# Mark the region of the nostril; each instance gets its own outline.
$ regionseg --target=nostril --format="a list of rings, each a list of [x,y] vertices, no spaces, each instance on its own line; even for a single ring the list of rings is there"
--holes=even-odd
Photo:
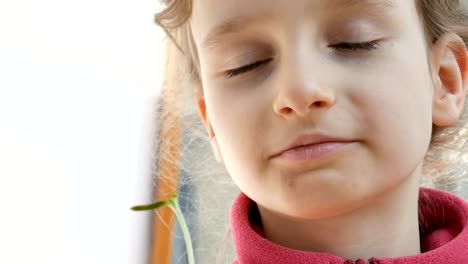
[[[317,101],[319,102],[314,102],[312,105],[312,106],[321,107],[325,105],[326,104],[322,101]]]
[[[280,111],[284,114],[290,114],[293,110],[291,108],[287,107],[284,108]]]

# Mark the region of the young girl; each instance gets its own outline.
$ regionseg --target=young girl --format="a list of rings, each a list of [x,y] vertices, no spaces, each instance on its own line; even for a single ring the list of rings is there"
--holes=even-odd
[[[468,16],[461,0],[293,0],[252,1],[244,0],[167,0],[166,9],[156,16],[156,22],[164,28],[184,59],[183,64],[177,64],[178,81],[192,88],[201,119],[206,129],[216,160],[223,165],[241,192],[231,206],[230,223],[236,254],[235,263],[426,263],[468,263],[468,204],[454,193],[420,186],[438,186],[440,174],[447,186],[457,184],[468,160],[468,153],[460,152],[466,141],[467,124],[462,121],[468,77],[468,58],[465,44],[468,40]],[[461,161],[448,167],[458,174],[448,174],[441,158]],[[440,146],[447,137],[453,138],[452,145]],[[461,196],[466,190],[452,189]],[[450,132],[445,127],[457,128]]]

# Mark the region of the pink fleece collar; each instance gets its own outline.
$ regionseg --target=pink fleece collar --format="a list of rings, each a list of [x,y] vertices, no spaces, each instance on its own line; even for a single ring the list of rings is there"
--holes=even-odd
[[[340,257],[331,254],[325,253],[303,251],[286,248],[271,242],[262,236],[263,230],[255,221],[249,218],[249,214],[258,212],[257,206],[252,200],[242,193],[236,198],[231,208],[231,229],[237,256],[236,264],[273,264],[298,263],[357,264],[364,264],[368,263],[383,264],[457,264],[468,263],[468,203],[461,198],[451,193],[427,188],[420,188],[419,200],[421,233],[421,249],[423,253],[417,255],[394,258],[373,258],[369,260],[345,260]]]

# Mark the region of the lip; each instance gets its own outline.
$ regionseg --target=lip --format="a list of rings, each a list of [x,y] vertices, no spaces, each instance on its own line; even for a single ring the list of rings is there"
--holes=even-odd
[[[296,160],[308,160],[313,159],[320,158],[326,155],[339,150],[355,142],[355,140],[353,140],[336,137],[320,134],[302,134],[296,138],[284,148],[273,155],[271,158],[278,158]]]

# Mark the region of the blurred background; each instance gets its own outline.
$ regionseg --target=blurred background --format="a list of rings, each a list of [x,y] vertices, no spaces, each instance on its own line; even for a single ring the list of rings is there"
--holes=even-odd
[[[152,200],[151,156],[152,136],[154,125],[151,121],[163,75],[164,56],[163,33],[153,22],[153,14],[160,9],[158,0],[93,0],[71,1],[47,0],[0,0],[0,262],[9,264],[38,263],[56,264],[61,263],[115,263],[146,263],[150,238],[151,213],[130,211],[131,206]]]

